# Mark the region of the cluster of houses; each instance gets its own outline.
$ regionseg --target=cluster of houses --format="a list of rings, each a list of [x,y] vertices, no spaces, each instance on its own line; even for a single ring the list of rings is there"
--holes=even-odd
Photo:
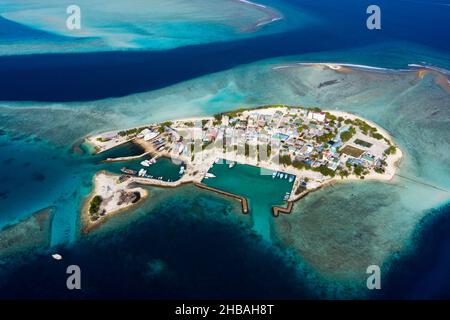
[[[390,146],[390,142],[379,134],[377,139],[366,131],[360,129],[357,123],[347,119],[345,115],[337,117],[330,113],[314,109],[279,107],[236,111],[218,115],[212,118],[196,121],[182,120],[129,131],[136,137],[153,144],[157,151],[168,151],[177,156],[191,158],[193,153],[208,147],[215,148],[222,146],[224,152],[246,149],[257,150],[270,150],[262,160],[279,161],[284,164],[300,168],[307,168],[316,169],[327,175],[356,173],[358,175],[366,175],[371,169],[379,173],[384,172],[387,164],[385,150]],[[259,155],[264,154],[258,151]]]
[[[289,156],[293,164],[300,163],[306,167],[317,168],[325,167],[334,172],[340,169],[348,171],[355,167],[360,167],[366,169],[377,168],[382,171],[385,164],[385,157],[382,153],[376,155],[372,154],[370,148],[373,144],[363,140],[363,145],[356,145],[353,139],[343,142],[340,135],[350,129],[351,125],[344,123],[344,118],[340,119],[328,113],[316,110],[311,110],[300,108],[287,108],[273,109],[267,108],[224,114],[219,118],[202,121],[200,128],[186,123],[176,123],[175,131],[198,130],[196,135],[187,135],[183,138],[176,140],[174,147],[179,153],[187,155],[191,149],[185,146],[195,143],[194,136],[201,140],[203,144],[210,144],[219,141],[229,148],[240,147],[247,145],[253,148],[270,145],[274,161],[277,156]],[[365,136],[358,132],[360,138]]]

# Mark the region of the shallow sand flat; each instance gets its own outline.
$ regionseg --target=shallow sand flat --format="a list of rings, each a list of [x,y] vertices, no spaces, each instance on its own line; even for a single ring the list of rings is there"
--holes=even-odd
[[[193,0],[189,1],[175,0],[160,1],[156,0],[121,0],[112,2],[104,0],[97,1],[79,0],[76,4],[81,10],[81,30],[69,30],[66,26],[66,8],[72,4],[53,0],[30,1],[4,0],[0,5],[2,16],[10,21],[32,29],[49,33],[50,37],[43,38],[41,44],[31,40],[24,42],[17,40],[8,46],[0,44],[0,53],[10,54],[27,53],[100,51],[109,50],[148,49],[158,50],[174,48],[187,45],[208,43],[219,40],[223,41],[249,37],[262,29],[273,32],[268,25],[283,18],[283,14],[268,5],[263,6],[256,3],[234,0]]]

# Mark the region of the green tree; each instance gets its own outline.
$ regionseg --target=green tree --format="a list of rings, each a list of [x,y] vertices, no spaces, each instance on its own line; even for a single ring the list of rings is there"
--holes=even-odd
[[[296,169],[300,169],[300,170],[305,168],[305,164],[302,161],[294,160],[292,164],[292,166],[296,168]]]
[[[356,131],[354,127],[350,127],[350,129],[341,133],[340,136],[340,137],[343,142],[347,142],[348,141],[353,137],[356,132]]]
[[[89,213],[92,215],[98,213],[100,206],[103,200],[101,196],[99,195],[95,195],[97,196],[94,196],[90,203]]]
[[[384,152],[385,155],[395,154],[397,150],[398,149],[394,146],[391,146],[387,148]]]
[[[287,165],[285,166],[290,166],[292,164],[292,160],[290,156],[291,155],[284,155],[280,156],[280,164]]]
[[[356,166],[354,169],[354,171],[355,175],[360,176],[363,172],[363,167],[361,166]]]

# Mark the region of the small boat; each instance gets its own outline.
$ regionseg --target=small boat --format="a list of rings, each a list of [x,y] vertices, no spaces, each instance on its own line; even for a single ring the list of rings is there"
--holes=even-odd
[[[213,162],[216,164],[218,164],[220,161],[220,159],[218,158]]]
[[[287,179],[288,178],[288,174],[285,174],[285,177],[283,178]]]
[[[184,174],[184,171],[185,169],[182,165],[179,172],[180,175]]]
[[[59,254],[55,253],[56,254],[52,254],[52,258],[56,260],[61,260],[62,258],[63,257]]]
[[[276,176],[278,174],[276,173],[278,172],[273,172],[272,175],[273,180]]]
[[[127,174],[131,174],[133,175],[137,174],[137,171],[129,169],[125,167],[123,167],[119,170],[122,172]]]
[[[207,174],[206,172],[205,178],[213,178],[217,177],[213,174],[208,172]]]
[[[292,183],[294,181],[295,177],[296,176],[290,176],[289,178],[289,182]]]
[[[289,199],[290,195],[290,193],[286,193],[284,197],[284,199],[285,201]]]
[[[146,175],[147,171],[148,170],[143,169],[140,169],[138,173],[138,176],[143,177]]]
[[[229,164],[229,168],[233,168],[236,164],[235,162],[232,162]]]
[[[281,172],[279,176],[281,180],[282,179],[283,179],[284,176]]]
[[[149,160],[145,160],[139,163],[142,164],[140,165],[147,167],[148,167],[153,163]]]

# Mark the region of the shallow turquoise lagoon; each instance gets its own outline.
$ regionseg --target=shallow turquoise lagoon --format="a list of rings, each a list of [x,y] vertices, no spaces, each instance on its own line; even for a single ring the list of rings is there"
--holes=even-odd
[[[289,179],[281,178],[272,176],[273,171],[265,170],[254,166],[237,164],[231,169],[226,162],[213,165],[213,167],[208,171],[217,177],[202,180],[207,185],[225,191],[246,197],[249,203],[250,214],[252,215],[254,225],[253,229],[266,240],[271,240],[271,232],[272,206],[277,205],[286,205],[284,198],[287,192],[291,192],[293,181],[289,183]]]

